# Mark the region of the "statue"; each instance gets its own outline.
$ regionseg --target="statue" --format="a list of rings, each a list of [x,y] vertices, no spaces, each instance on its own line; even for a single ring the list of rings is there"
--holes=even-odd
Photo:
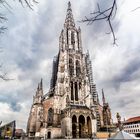
[[[120,131],[123,129],[121,121],[121,117],[119,113],[117,113],[116,116],[118,123],[118,127]]]

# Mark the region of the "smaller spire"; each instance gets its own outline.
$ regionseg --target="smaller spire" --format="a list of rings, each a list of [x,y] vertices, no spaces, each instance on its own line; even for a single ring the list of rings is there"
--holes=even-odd
[[[38,83],[37,91],[39,91],[40,87]]]
[[[89,50],[87,50],[87,53],[86,53],[88,57],[90,57],[89,54]]]
[[[80,25],[78,29],[80,32],[81,30]]]
[[[40,87],[41,91],[43,88],[43,79],[41,77]]]
[[[36,97],[39,93],[39,83],[36,91]]]
[[[102,88],[102,96],[103,106],[105,104],[105,100],[104,91]]]

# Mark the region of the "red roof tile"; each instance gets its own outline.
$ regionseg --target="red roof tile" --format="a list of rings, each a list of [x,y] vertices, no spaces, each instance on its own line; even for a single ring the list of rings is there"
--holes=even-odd
[[[140,116],[138,116],[136,117],[130,118],[123,123],[131,123],[140,121]]]

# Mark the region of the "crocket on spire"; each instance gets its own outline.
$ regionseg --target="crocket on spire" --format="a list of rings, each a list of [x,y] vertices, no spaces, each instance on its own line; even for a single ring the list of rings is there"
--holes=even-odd
[[[65,21],[65,25],[68,27],[71,26],[75,26],[74,20],[72,12],[70,0],[68,3],[68,7]]]

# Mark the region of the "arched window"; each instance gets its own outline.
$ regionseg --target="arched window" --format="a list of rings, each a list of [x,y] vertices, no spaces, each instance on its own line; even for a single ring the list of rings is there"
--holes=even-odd
[[[77,130],[77,117],[74,115],[72,118],[72,134],[73,138],[76,138]]]
[[[85,136],[84,137],[85,133],[84,131],[85,127],[85,117],[82,115],[80,115],[79,118],[79,138],[84,138]]]
[[[92,135],[92,126],[90,117],[88,115],[87,120],[87,124],[88,132],[88,136],[91,137]]]
[[[73,61],[70,57],[69,62],[69,70],[70,76],[73,76],[74,74],[74,66]]]
[[[78,89],[77,82],[75,82],[75,100],[78,101]]]
[[[74,32],[71,32],[71,44],[74,45],[75,43],[75,41]]]
[[[69,40],[68,37],[68,29],[67,32],[67,45],[69,43],[68,40]]]
[[[53,118],[54,112],[52,108],[51,107],[48,111],[48,117],[47,121],[48,119],[47,123],[48,121],[48,126],[49,126],[53,124]]]
[[[81,82],[79,82],[79,90],[81,90]]]
[[[77,59],[76,62],[76,75],[79,76],[81,72],[80,67],[80,63]]]
[[[71,82],[71,100],[74,100],[73,89],[73,82]]]

